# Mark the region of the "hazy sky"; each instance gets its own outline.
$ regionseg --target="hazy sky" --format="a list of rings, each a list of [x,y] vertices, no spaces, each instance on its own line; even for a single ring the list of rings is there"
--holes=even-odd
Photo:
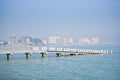
[[[83,37],[90,37],[99,36],[103,42],[111,42],[120,43],[120,0],[0,0],[0,40],[7,40],[10,36],[15,35],[19,37],[22,36],[27,36],[27,35],[40,38],[42,39],[45,38],[50,35],[59,35],[64,37],[68,37],[71,36],[76,38]]]

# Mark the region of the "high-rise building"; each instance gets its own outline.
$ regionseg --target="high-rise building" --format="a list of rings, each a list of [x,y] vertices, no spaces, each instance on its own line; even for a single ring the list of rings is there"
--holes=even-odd
[[[49,36],[48,39],[48,44],[61,44],[61,40],[60,36]]]
[[[64,44],[73,44],[73,38],[69,37],[71,38],[64,38]]]
[[[98,44],[99,42],[99,37],[94,37],[91,39],[93,44]]]
[[[79,38],[79,43],[82,44],[90,44],[91,42],[92,41],[88,39],[90,38],[85,37],[83,38]]]
[[[21,41],[21,44],[26,45],[34,44],[32,42],[32,38],[28,36],[23,36],[20,41]]]
[[[43,44],[46,45],[47,45],[47,40],[42,40]]]
[[[11,36],[9,42],[8,40],[8,45],[17,45],[18,44],[18,40],[16,36]]]
[[[90,39],[86,37],[82,38],[79,38],[79,43],[82,44],[98,44],[99,42],[99,37],[94,37]]]

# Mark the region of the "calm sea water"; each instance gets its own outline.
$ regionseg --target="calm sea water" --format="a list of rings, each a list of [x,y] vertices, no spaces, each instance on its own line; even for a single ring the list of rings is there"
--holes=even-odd
[[[4,55],[0,55],[0,80],[120,80],[120,46],[116,45],[91,45],[81,46],[75,45],[77,46],[63,46],[66,47],[73,47],[91,49],[106,49],[113,50],[113,52],[112,54],[96,55],[86,55],[72,56],[68,56],[56,57],[56,55],[54,54],[49,54],[49,55],[42,58],[40,54],[34,54],[33,53],[32,58],[26,59],[24,54],[21,54],[13,55],[13,58],[9,60],[6,60],[6,56]]]

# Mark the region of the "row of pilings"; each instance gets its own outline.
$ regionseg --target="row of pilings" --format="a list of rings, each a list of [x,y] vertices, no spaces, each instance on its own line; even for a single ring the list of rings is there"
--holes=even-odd
[[[27,59],[32,56],[32,54],[28,52],[26,52],[25,55],[26,59]],[[6,55],[7,59],[11,59],[9,58],[14,54],[8,53]],[[43,58],[44,56],[48,54],[44,52],[43,52],[41,53],[40,53]],[[64,56],[60,53],[56,53],[56,55],[57,57],[62,56]]]
[[[93,54],[89,53],[68,53],[66,54],[73,55],[90,55],[101,54],[99,53],[91,53]],[[27,53],[24,53],[27,60],[29,57],[32,57],[32,53],[26,52]],[[58,52],[56,53],[55,53],[57,57],[62,56],[64,56],[64,53],[59,52],[61,53]],[[9,53],[6,54],[7,60],[9,60],[13,54]],[[47,52],[42,52],[40,53],[42,58],[46,55],[47,55]]]

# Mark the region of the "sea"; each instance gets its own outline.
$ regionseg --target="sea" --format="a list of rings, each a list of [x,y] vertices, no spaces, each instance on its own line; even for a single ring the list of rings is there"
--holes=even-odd
[[[25,58],[25,54],[15,54],[8,60],[6,59],[6,55],[0,55],[0,80],[120,80],[120,45],[112,44],[106,44],[102,45],[62,45],[62,47],[76,48],[89,49],[99,49],[99,50],[103,49],[108,50],[112,50],[112,53],[106,54],[87,55],[75,55],[71,56],[66,54],[67,55],[57,57],[56,54],[52,53],[44,56],[45,57],[40,56],[42,55],[37,53],[32,54],[32,57],[30,57],[27,59]],[[54,46],[57,47],[59,46]]]

